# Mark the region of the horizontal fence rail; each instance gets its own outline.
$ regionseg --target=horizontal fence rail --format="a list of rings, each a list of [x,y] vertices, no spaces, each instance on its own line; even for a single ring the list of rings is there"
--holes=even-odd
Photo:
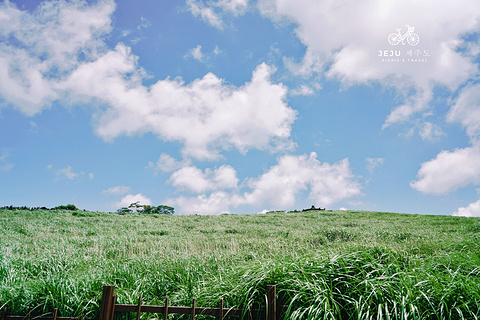
[[[265,308],[261,309],[251,309],[247,310],[235,308],[224,308],[223,298],[220,299],[218,307],[210,308],[200,307],[196,306],[196,299],[193,297],[191,306],[169,306],[169,297],[165,297],[165,302],[163,306],[143,305],[141,295],[138,299],[138,304],[117,304],[114,292],[115,286],[104,286],[102,296],[98,318],[74,317],[63,317],[59,316],[58,308],[51,314],[32,317],[30,312],[27,316],[7,315],[7,307],[2,312],[0,320],[113,320],[115,312],[132,313],[136,313],[136,320],[140,320],[141,313],[159,314],[163,315],[163,319],[167,320],[169,314],[173,314],[190,315],[192,320],[198,315],[212,316],[220,320],[227,318],[274,320],[280,319],[280,315],[284,309],[284,306],[280,306],[277,302],[276,285],[267,285],[265,299]]]
[[[142,304],[142,299],[140,296],[136,305],[130,304],[116,304],[116,299],[113,286],[105,286],[102,297],[99,320],[113,320],[114,312],[128,312],[137,314],[136,320],[140,320],[140,313],[147,313],[162,314],[165,320],[169,314],[176,314],[191,315],[191,319],[194,320],[196,315],[206,315],[213,316],[220,320],[222,320],[226,317],[232,317],[252,319],[277,320],[280,313],[278,309],[276,289],[276,285],[267,285],[265,300],[266,300],[265,310],[254,309],[246,311],[247,310],[232,308],[224,308],[223,303],[223,299],[220,299],[220,304],[218,308],[209,308],[197,307],[195,297],[192,301],[192,306],[188,307],[184,306],[169,306],[169,300],[166,296],[164,306],[151,306]]]
[[[82,317],[63,317],[58,315],[58,308],[55,308],[55,311],[50,315],[32,316],[31,314],[25,315],[27,316],[9,315],[7,313],[7,308],[4,308],[1,315],[0,320],[98,320],[98,318]]]

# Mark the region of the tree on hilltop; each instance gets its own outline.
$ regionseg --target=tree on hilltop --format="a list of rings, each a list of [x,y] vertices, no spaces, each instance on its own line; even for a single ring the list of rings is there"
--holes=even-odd
[[[140,204],[140,200],[136,202],[132,203],[127,207],[123,207],[117,210],[118,215],[119,214],[136,213],[151,214],[160,214],[173,215],[174,213],[174,208],[165,205],[153,206]]]

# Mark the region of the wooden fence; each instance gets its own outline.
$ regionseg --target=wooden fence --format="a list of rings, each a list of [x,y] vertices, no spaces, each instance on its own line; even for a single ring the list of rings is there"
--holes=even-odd
[[[196,299],[194,298],[191,306],[170,306],[168,297],[165,298],[165,304],[161,306],[142,305],[142,297],[139,296],[137,305],[125,304],[117,304],[113,286],[104,286],[100,307],[99,318],[61,317],[58,314],[58,309],[55,309],[53,315],[32,317],[30,314],[26,316],[18,316],[8,315],[6,307],[2,313],[1,320],[113,320],[115,312],[136,313],[136,320],[139,320],[141,313],[162,314],[164,320],[167,320],[169,314],[178,314],[189,315],[192,320],[198,315],[206,315],[213,316],[220,320],[233,317],[242,319],[279,320],[284,307],[277,303],[277,294],[275,285],[266,285],[265,306],[263,309],[251,309],[247,310],[232,308],[225,308],[223,304],[223,299],[220,299],[218,308],[206,308],[196,306]]]
[[[7,313],[7,308],[4,308],[3,312],[2,310],[1,320],[99,320],[96,318],[92,318],[70,317],[62,317],[58,315],[58,308],[55,308],[55,309],[52,315],[50,315],[32,316],[30,312],[27,316],[9,315]]]

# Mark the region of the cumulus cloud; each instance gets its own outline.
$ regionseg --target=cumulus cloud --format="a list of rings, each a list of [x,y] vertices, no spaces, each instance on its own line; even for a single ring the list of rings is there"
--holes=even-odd
[[[420,2],[412,0],[396,0],[392,1],[370,0],[360,2],[352,1],[316,1],[304,0],[293,2],[278,0],[259,0],[258,7],[261,13],[276,22],[290,22],[296,25],[295,33],[307,49],[303,58],[299,63],[289,58],[284,58],[284,63],[293,75],[305,77],[320,76],[340,81],[343,87],[359,84],[379,83],[386,88],[393,88],[397,95],[397,103],[386,118],[382,129],[406,121],[432,108],[431,104],[435,87],[440,87],[449,95],[459,93],[446,119],[451,122],[461,122],[472,141],[472,147],[441,152],[433,159],[422,164],[416,179],[410,186],[421,192],[437,194],[443,194],[467,185],[480,183],[480,155],[478,150],[480,133],[480,88],[478,84],[472,84],[462,87],[468,79],[478,73],[478,43],[480,2],[473,0],[463,0],[454,3],[447,0],[429,0]],[[419,36],[419,43],[414,47],[408,45],[393,46],[388,41],[388,36],[399,28],[403,35],[407,30],[407,23]],[[423,123],[418,132],[423,140],[435,141],[445,134],[439,125],[428,121]],[[426,60],[420,63],[382,62],[386,50],[393,50],[405,58],[418,58]]]
[[[181,197],[169,199],[168,203],[178,208],[178,213],[189,213],[218,214],[224,212],[228,212],[233,208],[244,205],[255,206],[268,206],[285,209],[293,207],[299,197],[304,193],[308,194],[308,198],[315,203],[323,206],[327,206],[345,199],[361,195],[361,186],[352,172],[347,159],[342,160],[332,164],[319,162],[316,154],[312,153],[308,155],[286,155],[279,158],[278,163],[258,177],[246,179],[243,184],[249,190],[241,192],[237,189],[238,181],[235,170],[229,166],[220,168],[216,170],[203,172],[199,169],[191,166],[174,173],[171,178],[171,182],[176,181],[178,187],[187,187],[192,191],[203,194],[193,197]],[[205,193],[209,190],[213,190],[210,194]],[[225,190],[229,188],[233,189],[231,191]]]
[[[280,84],[273,84],[269,78],[274,69],[264,64],[259,65],[253,73],[251,82],[237,88],[226,84],[212,73],[187,85],[178,80],[162,80],[148,88],[139,85],[133,86],[131,81],[124,80],[122,72],[115,71],[124,66],[125,73],[133,69],[131,58],[126,48],[119,46],[115,52],[109,52],[113,56],[98,59],[95,66],[86,66],[72,74],[67,84],[71,88],[76,88],[76,93],[81,93],[85,96],[95,96],[99,99],[108,102],[109,107],[101,116],[97,124],[97,133],[106,140],[111,140],[123,134],[130,135],[151,132],[156,134],[163,140],[180,142],[184,144],[183,155],[201,159],[215,159],[219,157],[219,149],[235,148],[244,153],[253,148],[264,150],[288,149],[291,145],[289,138],[292,125],[296,117],[296,111],[288,107],[285,101],[287,88]],[[95,84],[98,80],[102,82],[102,91]]]
[[[193,197],[187,197],[183,196],[173,199],[168,199],[166,202],[167,205],[174,206],[179,214],[214,214],[229,213],[229,209],[231,202],[231,195],[226,192],[222,191],[216,191],[207,196],[204,194]]]
[[[252,148],[275,151],[288,149],[292,144],[289,137],[297,113],[286,104],[287,89],[284,85],[273,83],[269,77],[276,69],[263,63],[253,71],[251,81],[239,87],[232,86],[211,73],[186,85],[180,78],[161,80],[148,87],[141,84],[147,73],[137,65],[137,58],[125,44],[119,44],[113,49],[108,49],[102,39],[111,29],[111,15],[115,7],[113,1],[103,1],[91,6],[82,1],[52,1],[43,3],[33,14],[19,10],[8,2],[0,3],[0,36],[3,42],[0,46],[0,95],[6,102],[15,106],[28,115],[33,115],[58,100],[72,105],[86,103],[97,106],[94,124],[97,134],[108,141],[122,135],[139,135],[149,132],[156,134],[162,140],[183,143],[183,156],[210,160],[220,158],[220,150],[235,148],[244,153]]]
[[[425,193],[444,194],[468,185],[476,185],[480,184],[480,146],[479,142],[480,132],[480,87],[477,83],[476,85],[470,85],[463,89],[455,101],[447,116],[447,121],[461,123],[470,137],[472,145],[471,147],[456,149],[452,151],[443,151],[438,154],[436,158],[422,164],[417,176],[417,180],[412,182],[411,186],[417,190]],[[459,208],[457,212],[469,212],[475,208],[475,204],[472,204],[466,208]]]
[[[115,7],[114,1],[102,1],[95,5],[88,6],[84,1],[77,0],[68,2],[62,1],[43,2],[33,14],[17,9],[14,4],[6,1],[0,4],[0,76],[2,80],[0,84],[0,94],[6,102],[11,104],[18,108],[27,115],[34,115],[50,105],[52,101],[58,99],[62,94],[57,90],[56,85],[65,75],[74,70],[84,61],[93,60],[104,47],[102,37],[111,31],[111,21],[110,17]]]
[[[480,84],[468,86],[460,93],[453,106],[447,116],[447,120],[451,122],[459,122],[464,126],[468,135],[470,136],[472,143],[479,144],[480,140]]]
[[[318,162],[316,153],[312,152],[309,156],[305,155],[296,156],[290,155],[286,155],[279,158],[278,164],[272,167],[265,173],[259,177],[250,181],[249,184],[253,191],[244,193],[241,198],[237,200],[242,204],[259,205],[266,202],[272,204],[282,207],[289,207],[293,206],[299,193],[308,189],[309,199],[318,204],[324,206],[328,206],[346,198],[361,194],[360,186],[352,172],[349,165],[348,158],[333,164]]]
[[[466,207],[460,207],[457,211],[452,214],[454,216],[475,217],[480,217],[480,200],[477,201],[470,204]]]
[[[196,193],[202,193],[211,190],[218,190],[236,188],[238,183],[238,179],[236,176],[236,172],[234,168],[228,165],[224,165],[214,170],[207,169],[203,171],[193,166],[184,167],[174,172],[171,176],[169,182],[175,187]]]
[[[470,139],[472,147],[454,149],[453,151],[442,151],[433,159],[422,164],[417,176],[417,180],[409,184],[415,189],[424,193],[439,194],[445,194],[451,192],[468,185],[480,185],[480,179],[480,85],[476,84],[466,86],[460,93],[453,103],[453,105],[447,115],[447,121],[452,122],[458,122],[463,125]],[[465,207],[461,207],[452,215],[461,216],[480,216],[480,200]],[[440,130],[434,128],[431,130]],[[441,135],[444,132],[439,131]]]
[[[435,159],[422,163],[420,170],[418,172],[416,181],[411,182],[411,187],[423,193],[438,194],[445,194],[456,190],[461,187],[471,184],[475,185],[480,184],[480,149],[477,147],[468,147],[456,149],[452,151],[443,151],[438,154]]]
[[[139,194],[129,194],[124,196],[120,201],[115,204],[116,208],[127,207],[131,204],[134,203],[139,202],[139,204],[146,205],[152,205],[152,201],[141,193],[137,193]]]
[[[258,5],[261,12],[275,21],[289,21],[297,25],[295,33],[307,48],[303,61],[297,64],[287,58],[287,65],[294,74],[306,76],[316,73],[324,74],[328,78],[339,80],[344,86],[377,82],[389,88],[395,88],[399,94],[400,102],[387,118],[384,127],[407,120],[413,115],[428,108],[436,85],[441,85],[454,90],[478,69],[470,58],[457,51],[458,46],[462,45],[464,34],[478,31],[478,17],[480,13],[480,3],[475,0],[464,0],[457,2],[431,0],[419,2],[412,0],[383,1],[379,0],[357,1],[319,1],[303,0],[299,1],[261,0]],[[420,37],[420,42],[415,48],[408,46],[412,50],[412,57],[417,53],[423,57],[428,57],[426,63],[385,63],[378,55],[383,50],[402,50],[403,57],[407,58],[406,47],[394,47],[387,42],[388,34],[395,33],[395,28],[402,28],[402,34],[406,32],[406,24],[415,27],[415,31]]]

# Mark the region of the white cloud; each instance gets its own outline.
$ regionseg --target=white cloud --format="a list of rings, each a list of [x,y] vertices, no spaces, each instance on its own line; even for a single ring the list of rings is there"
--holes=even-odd
[[[181,79],[164,79],[148,87],[141,84],[147,73],[139,66],[129,47],[119,43],[113,50],[109,50],[101,38],[111,30],[111,15],[115,7],[114,2],[106,0],[91,6],[82,1],[65,2],[61,1],[46,2],[33,14],[19,10],[8,2],[0,3],[0,10],[5,18],[0,19],[0,36],[4,39],[15,39],[6,41],[0,46],[0,94],[7,103],[14,105],[27,115],[32,115],[49,106],[52,101],[59,100],[65,104],[88,104],[97,107],[94,124],[99,135],[106,140],[111,140],[121,135],[139,135],[149,132],[156,134],[162,140],[183,143],[183,156],[200,159],[217,159],[221,150],[236,148],[243,154],[252,148],[275,151],[289,149],[293,145],[289,139],[292,125],[297,113],[286,104],[287,88],[282,84],[271,83],[270,76],[276,69],[263,63],[254,70],[251,81],[239,87],[232,86],[211,73],[186,85]]]
[[[144,205],[152,205],[152,201],[141,193],[133,195],[134,194],[129,194],[125,196],[118,202],[115,205],[116,208],[127,207],[131,204],[134,203],[139,202],[139,204]]]
[[[57,170],[55,174],[59,177],[63,177],[69,180],[73,180],[77,178],[79,175],[79,174],[72,171],[72,167],[69,165],[67,165],[66,168]]]
[[[205,4],[202,0],[187,0],[186,3],[188,10],[196,17],[200,16],[203,20],[212,26],[221,30],[223,30],[224,26],[223,17],[227,14],[232,14],[235,16],[241,15],[245,13],[247,9],[248,5],[248,0],[229,0],[209,1]]]
[[[417,176],[417,180],[410,183],[411,187],[423,193],[438,194],[444,194],[456,190],[461,187],[471,184],[475,185],[480,184],[480,149],[477,147],[469,147],[456,149],[452,151],[443,151],[438,154],[436,158],[422,164]]]
[[[203,61],[203,58],[204,56],[201,50],[202,48],[202,46],[200,45],[196,45],[198,46],[194,48],[190,51],[190,55],[195,59],[201,62]]]
[[[306,85],[302,84],[299,88],[291,90],[290,91],[290,95],[294,95],[293,96],[297,95],[301,95],[305,96],[309,95],[313,95],[315,92],[312,88]]]
[[[212,180],[215,186],[214,189],[232,189],[237,188],[238,182],[239,181],[236,175],[236,170],[232,167],[228,165],[224,165],[213,171],[206,170],[207,177],[212,175]]]
[[[219,168],[214,170],[206,169],[205,172],[193,166],[184,167],[174,172],[168,181],[174,186],[178,188],[187,190],[196,193],[201,193],[212,190],[218,190],[236,188],[238,183],[238,179],[236,176],[236,171],[230,166],[224,165]]]
[[[252,80],[240,87],[231,86],[211,73],[186,85],[178,80],[161,80],[148,88],[141,85],[134,58],[127,47],[119,44],[115,51],[111,51],[94,62],[85,64],[73,72],[65,83],[65,89],[72,93],[71,98],[78,100],[96,98],[109,106],[98,119],[97,126],[97,133],[106,140],[111,140],[121,135],[131,135],[152,132],[167,141],[176,141],[184,144],[183,155],[201,159],[214,159],[219,157],[219,149],[229,149],[233,147],[244,153],[253,148],[264,150],[288,149],[291,145],[289,138],[292,124],[296,117],[296,111],[288,107],[285,101],[287,88],[281,84],[273,84],[270,80],[270,76],[274,69],[264,64],[259,65],[252,74]],[[125,79],[125,74],[132,74],[130,79]]]
[[[289,71],[296,76],[309,77],[314,73],[320,73],[323,71],[324,65],[326,58],[320,54],[315,52],[308,46],[306,52],[301,63],[295,63],[293,59],[284,57],[283,62]]]
[[[383,165],[384,161],[384,158],[366,158],[367,166],[368,171],[373,172],[374,169],[379,166]]]
[[[460,207],[457,211],[452,214],[454,216],[475,217],[480,217],[480,200],[477,201],[472,203],[471,203],[466,207]]]
[[[217,191],[212,193],[208,196],[204,195],[199,195],[195,197],[186,197],[182,196],[175,199],[170,199],[166,201],[166,205],[174,206],[178,214],[214,214],[229,213],[229,208],[231,201],[231,195],[225,192],[221,191]]]
[[[458,122],[462,124],[470,138],[472,145],[471,147],[455,149],[452,151],[443,151],[438,154],[436,158],[422,164],[417,176],[417,180],[412,182],[410,185],[417,190],[425,193],[440,194],[451,192],[468,185],[480,185],[480,93],[479,95],[480,85],[469,85],[463,89],[455,101],[447,116],[447,121],[452,122]],[[475,202],[466,207],[460,207],[454,215],[476,216],[479,203]]]
[[[265,173],[258,178],[250,180],[250,186],[254,191],[244,194],[237,201],[242,204],[257,205],[269,203],[277,207],[290,207],[294,205],[297,197],[302,191],[309,190],[309,199],[313,201],[318,205],[327,206],[344,199],[361,194],[360,186],[350,169],[348,160],[345,159],[333,164],[318,162],[316,153],[312,152],[309,156],[305,155],[297,156],[286,155],[279,158],[278,165],[271,167],[269,171]]]
[[[170,172],[177,170],[190,164],[190,161],[186,160],[178,161],[174,158],[167,154],[163,153],[162,153],[156,163],[150,162],[149,162],[147,167],[145,168],[153,168],[155,171]]]
[[[102,191],[103,193],[115,195],[121,195],[126,194],[131,192],[131,188],[127,186],[120,185],[118,186],[112,187]]]
[[[431,141],[435,141],[439,139],[439,137],[444,136],[445,134],[441,128],[441,127],[433,123],[429,122],[425,122],[419,133],[422,139],[425,140]]]
[[[217,28],[221,30],[223,29],[223,24],[222,20],[216,12],[210,7],[204,5],[201,1],[191,0],[187,0],[186,2],[188,9],[195,17],[200,16],[204,21]]]
[[[333,164],[319,162],[315,153],[308,155],[294,156],[289,154],[278,158],[278,164],[271,167],[268,171],[256,178],[249,178],[242,184],[251,190],[242,193],[237,190],[238,181],[235,170],[227,165],[213,171],[209,170],[202,171],[194,167],[188,167],[181,169],[173,174],[170,180],[175,182],[177,186],[186,188],[193,192],[204,193],[194,197],[188,197],[182,196],[175,199],[169,199],[167,203],[176,207],[179,213],[191,213],[218,214],[224,212],[229,212],[232,208],[244,205],[257,206],[269,206],[278,209],[285,209],[292,208],[300,195],[306,192],[311,201],[324,207],[351,197],[361,195],[361,187],[356,178],[351,171],[348,160],[344,159]],[[229,187],[232,191],[226,191]],[[206,192],[212,190],[210,194]]]
[[[5,18],[0,19],[0,37],[2,41],[0,48],[0,94],[7,102],[12,104],[28,115],[34,115],[50,105],[52,101],[57,99],[61,96],[56,87],[57,82],[74,69],[85,60],[95,59],[99,51],[103,50],[104,45],[101,37],[111,30],[110,17],[115,7],[114,1],[102,1],[95,5],[89,6],[82,1],[52,1],[42,3],[33,14],[17,9],[14,4],[7,1],[0,4],[0,15]]]
[[[297,1],[261,0],[258,6],[261,12],[275,21],[289,21],[297,25],[295,32],[307,49],[302,63],[296,64],[290,59],[285,60],[287,66],[294,74],[307,76],[313,73],[323,74],[328,78],[339,80],[344,86],[377,82],[388,88],[395,88],[401,99],[399,104],[386,119],[384,127],[407,120],[415,114],[428,108],[432,97],[433,88],[438,85],[446,86],[453,91],[478,70],[470,58],[456,51],[457,47],[463,43],[461,38],[464,34],[478,30],[478,17],[480,13],[480,2],[473,0],[463,0],[458,2],[431,0],[419,2],[414,0],[403,0],[387,1],[379,0],[355,1],[321,1],[303,0]],[[394,33],[396,28],[402,28],[402,34],[406,32],[405,24],[413,25],[420,38],[420,44],[414,49],[427,50],[428,58],[426,63],[383,63],[377,54],[381,50],[401,50],[406,58],[405,47],[394,47],[387,42],[388,34]],[[421,51],[422,56],[426,53]]]
[[[451,122],[460,122],[465,128],[467,133],[471,138],[472,142],[476,144],[480,141],[480,84],[478,84],[469,86],[462,90],[455,102],[454,106],[451,109],[447,116],[447,120]]]
[[[197,46],[189,51],[190,52],[183,57],[186,59],[190,57],[191,57],[196,60],[203,63],[208,63],[214,58],[221,53],[221,51],[218,46],[215,46],[214,50],[213,51],[209,53],[205,53],[202,51],[202,47],[201,45],[197,45]]]
[[[220,7],[225,11],[233,13],[234,15],[238,15],[243,14],[246,10],[248,6],[248,0],[221,0],[217,2],[216,6]]]

